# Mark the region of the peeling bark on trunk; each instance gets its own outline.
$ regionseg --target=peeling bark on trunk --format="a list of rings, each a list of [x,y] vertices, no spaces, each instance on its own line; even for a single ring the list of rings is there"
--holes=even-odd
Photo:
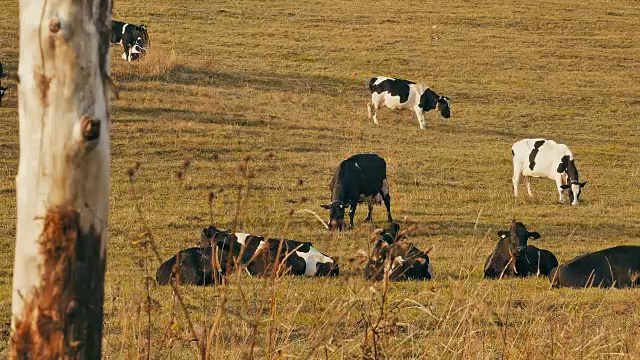
[[[17,224],[12,303],[11,357],[22,359],[53,359],[64,358],[99,359],[101,352],[109,186],[109,46],[112,0],[20,0],[20,48],[19,79],[20,161],[16,179],[17,197]]]

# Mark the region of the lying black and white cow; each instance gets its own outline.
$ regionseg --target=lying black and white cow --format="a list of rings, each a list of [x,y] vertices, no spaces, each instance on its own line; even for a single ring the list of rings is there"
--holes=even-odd
[[[377,242],[370,256],[365,268],[365,279],[370,280],[380,281],[384,278],[385,272],[385,268],[388,268],[389,274],[390,281],[415,280],[428,280],[433,278],[433,268],[428,256],[428,251],[424,252],[415,247],[411,242],[407,241],[404,233],[400,231],[400,227],[397,223],[393,223],[387,229],[375,231],[381,237]]]
[[[539,239],[541,235],[537,232],[529,232],[523,223],[513,220],[510,230],[504,231],[498,231],[499,239],[493,251],[486,260],[484,267],[484,278],[491,278],[514,277],[524,277],[532,275],[538,276],[542,275],[546,276],[550,274],[551,270],[559,264],[554,254],[547,250],[538,248],[532,245],[528,245],[528,239]]]
[[[230,234],[225,238],[215,234],[225,234],[212,225],[202,230],[202,239],[210,242],[220,249],[226,254],[230,252],[233,258],[233,267],[242,265],[251,276],[263,276],[271,273],[275,269],[279,274],[286,273],[294,275],[311,277],[318,276],[339,276],[339,266],[335,260],[317,250],[312,243],[286,239],[265,239],[264,237],[243,233]],[[274,269],[277,263],[279,268]]]
[[[132,60],[136,60],[144,53],[146,47],[149,46],[149,38],[147,29],[145,25],[138,25],[130,24],[118,21],[112,21],[112,28],[111,43],[115,44],[118,43],[123,46],[123,50],[122,59],[131,62]]]
[[[342,231],[345,209],[350,207],[350,227],[353,227],[356,208],[358,203],[367,202],[369,212],[364,222],[369,222],[372,218],[373,204],[384,203],[387,210],[388,222],[393,222],[390,209],[389,185],[386,174],[386,161],[375,153],[353,155],[340,163],[330,183],[331,197],[332,203],[320,206],[330,210],[329,228],[333,230],[338,229]]]
[[[552,140],[538,139],[524,139],[513,144],[512,148],[513,166],[513,178],[514,196],[518,197],[518,188],[521,177],[523,177],[529,196],[533,196],[530,182],[532,177],[553,179],[556,183],[560,202],[564,202],[563,193],[568,192],[569,198],[571,205],[577,205],[583,188],[588,182],[580,182],[573,154],[569,148],[563,144],[559,144]]]
[[[575,258],[553,269],[549,276],[551,284],[555,287],[566,287],[577,288],[590,287],[617,288],[640,287],[640,246],[628,246],[618,246],[583,255]]]
[[[393,109],[406,109],[413,110],[417,117],[421,129],[425,129],[426,123],[423,113],[436,108],[444,118],[450,118],[450,108],[448,99],[437,94],[426,85],[406,80],[390,78],[382,76],[371,78],[368,85],[371,92],[371,100],[367,105],[368,117],[378,124],[377,113],[383,104],[388,108]]]
[[[0,82],[0,107],[2,104],[2,99],[6,90],[8,89],[7,87],[3,87]],[[4,76],[2,63],[0,60],[0,78],[1,80]]]

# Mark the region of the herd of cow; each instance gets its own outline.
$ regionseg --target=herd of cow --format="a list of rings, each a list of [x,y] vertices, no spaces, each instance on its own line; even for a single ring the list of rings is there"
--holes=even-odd
[[[285,239],[266,239],[260,236],[241,233],[229,233],[210,226],[202,230],[200,246],[183,250],[161,265],[157,272],[157,280],[161,285],[176,279],[182,283],[204,285],[224,281],[225,274],[241,268],[254,277],[273,273],[312,276],[336,276],[340,273],[337,261],[317,250],[311,243]],[[367,279],[381,280],[386,273],[391,280],[433,279],[433,267],[426,252],[420,250],[407,240],[406,234],[392,218],[389,185],[387,180],[385,160],[376,154],[357,154],[340,163],[330,183],[331,203],[320,206],[329,210],[330,218],[326,225],[330,230],[343,230],[345,211],[349,209],[349,228],[353,227],[355,213],[358,203],[367,203],[368,213],[365,222],[372,221],[373,205],[384,203],[390,227],[375,232],[380,237],[368,258],[364,273]],[[640,286],[640,246],[619,246],[580,256],[560,266],[553,253],[527,244],[529,239],[539,239],[540,233],[529,232],[524,224],[513,220],[509,230],[497,232],[499,238],[494,250],[487,259],[484,268],[484,278],[522,277],[531,275],[548,276],[553,286],[582,287],[629,287]],[[555,181],[561,203],[567,195],[571,205],[577,205],[586,182],[581,182],[572,152],[566,145],[543,139],[524,139],[512,145],[514,197],[518,196],[519,183],[523,179],[529,196],[533,196],[531,189],[531,178],[548,178]],[[426,85],[405,80],[380,76],[370,79],[371,100],[367,105],[367,116],[378,125],[378,112],[383,105],[390,109],[408,109],[414,111],[421,129],[426,127],[424,113],[435,109],[447,120],[451,115],[449,99],[438,94]],[[122,59],[129,62],[143,55],[150,43],[146,26],[113,21],[111,42],[123,45]]]
[[[286,239],[271,239],[244,233],[232,233],[210,226],[202,230],[200,246],[182,250],[161,265],[155,277],[160,285],[175,281],[185,284],[205,285],[223,282],[226,274],[243,268],[250,276],[262,276],[270,274],[290,274],[310,277],[340,275],[337,260],[317,250],[312,243]],[[373,206],[384,202],[388,214],[389,228],[376,230],[377,242],[368,258],[364,273],[366,279],[378,281],[388,276],[391,281],[433,279],[433,266],[426,251],[420,250],[408,240],[406,231],[401,231],[399,225],[393,222],[385,160],[376,154],[355,154],[340,163],[330,183],[331,203],[321,206],[329,211],[329,220],[326,224],[330,230],[342,230],[344,226],[345,210],[350,208],[348,228],[353,228],[357,203],[366,203],[368,207],[366,222],[371,221]],[[510,229],[497,232],[498,242],[484,264],[484,278],[501,279],[507,277],[548,276],[554,287],[640,287],[640,246],[619,246],[580,256],[560,266],[553,252],[527,244],[530,239],[538,239],[542,236],[537,232],[529,232],[524,224],[513,220]],[[513,144],[514,188],[516,195],[520,177],[524,177],[528,187],[531,177],[546,177],[557,180],[561,203],[564,193],[568,193],[571,204],[575,205],[585,184],[579,182],[577,169],[571,152],[565,145],[542,139],[526,139]]]
[[[310,277],[340,275],[337,260],[317,250],[312,243],[286,239],[271,239],[244,233],[232,233],[209,226],[201,231],[201,245],[180,251],[160,266],[156,274],[157,283],[164,284],[175,281],[185,284],[206,285],[224,282],[226,274],[241,269],[252,276],[264,276],[270,274],[290,274]],[[345,210],[349,208],[349,222],[346,227],[353,228],[356,208],[360,202],[368,205],[367,223],[372,220],[373,204],[385,204],[389,227],[376,231],[377,242],[368,258],[364,271],[366,279],[378,281],[388,276],[390,280],[433,279],[433,267],[427,251],[421,251],[408,240],[406,231],[401,231],[399,225],[393,221],[385,160],[377,154],[355,154],[340,163],[330,183],[331,203],[320,206],[329,210],[330,220],[325,224],[331,231],[344,229]],[[618,246],[579,256],[561,266],[552,252],[528,244],[528,240],[542,237],[538,232],[529,232],[524,224],[513,220],[510,229],[498,232],[498,242],[484,264],[484,278],[548,276],[553,286],[578,287],[640,287],[640,246]],[[532,196],[530,178],[548,178],[555,181],[561,203],[567,194],[570,204],[576,206],[586,182],[581,182],[572,152],[566,145],[543,139],[524,139],[512,145],[514,197],[518,196],[519,183],[523,179],[529,196]],[[391,109],[413,109],[422,130],[426,125],[424,113],[436,109],[444,119],[451,116],[449,99],[436,93],[426,85],[405,80],[380,76],[370,79],[371,100],[367,105],[368,117],[378,124],[377,113],[383,105]],[[113,21],[111,43],[123,45],[122,59],[129,62],[143,56],[150,43],[147,26]],[[6,88],[0,85],[0,105]],[[4,76],[0,61],[0,79]]]

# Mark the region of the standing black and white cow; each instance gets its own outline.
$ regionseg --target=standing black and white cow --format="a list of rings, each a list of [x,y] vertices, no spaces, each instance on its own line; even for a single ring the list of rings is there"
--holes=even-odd
[[[388,108],[393,109],[406,109],[413,110],[416,115],[421,129],[425,129],[426,123],[423,113],[436,108],[444,118],[450,118],[450,106],[447,97],[441,96],[436,93],[427,86],[423,84],[401,79],[397,79],[381,76],[370,79],[369,84],[369,88],[371,92],[371,100],[367,105],[368,117],[378,124],[377,113],[383,104]]]
[[[2,104],[2,99],[4,95],[5,91],[9,88],[1,86],[1,80],[0,82],[0,107]],[[2,63],[0,60],[0,79],[2,79],[4,76]]]
[[[339,276],[339,266],[334,259],[317,250],[312,243],[286,239],[265,239],[264,237],[243,233],[227,234],[230,236],[220,236],[221,232],[212,225],[202,230],[202,239],[206,242],[222,250],[220,252],[225,254],[230,253],[233,257],[231,264],[235,267],[242,265],[251,276],[263,276],[271,273],[275,270],[281,273],[288,273],[293,275],[310,277],[325,276]]]
[[[626,245],[628,246],[618,246],[579,256],[553,269],[549,276],[550,281],[553,287],[566,287],[577,288],[590,287],[617,288],[640,287],[640,246]]]
[[[375,231],[380,237],[375,246],[370,256],[365,268],[365,279],[379,281],[384,280],[385,272],[385,268],[388,268],[390,281],[414,280],[428,280],[433,278],[433,268],[428,255],[429,251],[422,251],[416,247],[406,239],[406,235],[400,231],[400,227],[397,223],[393,223],[387,229]]]
[[[493,251],[486,260],[484,267],[484,278],[490,278],[517,277],[524,277],[532,275],[549,275],[552,269],[559,264],[554,254],[547,250],[538,248],[532,245],[528,245],[528,239],[538,239],[542,236],[537,232],[529,232],[523,223],[513,220],[510,230],[504,231],[498,231],[499,239]]]
[[[111,43],[120,43],[123,47],[122,59],[130,62],[139,58],[145,50],[146,47],[149,46],[149,38],[147,29],[145,25],[138,25],[130,24],[118,21],[112,21],[112,28]]]
[[[370,222],[372,218],[373,205],[384,202],[387,211],[388,221],[393,222],[390,209],[389,185],[386,173],[386,161],[377,154],[366,153],[353,155],[340,163],[330,183],[331,197],[332,203],[320,206],[330,210],[330,219],[328,223],[330,230],[342,229],[344,221],[345,209],[351,207],[349,216],[350,220],[349,226],[353,227],[356,208],[358,203],[367,202],[369,212],[364,222]]]
[[[532,177],[553,179],[556,183],[560,202],[564,202],[563,193],[568,192],[569,198],[571,205],[577,205],[583,188],[588,182],[579,182],[579,175],[575,163],[573,154],[569,148],[564,144],[559,144],[552,140],[538,139],[524,139],[513,144],[512,148],[513,166],[513,178],[514,196],[518,197],[518,188],[521,177],[523,177],[529,196],[533,196],[530,182]]]

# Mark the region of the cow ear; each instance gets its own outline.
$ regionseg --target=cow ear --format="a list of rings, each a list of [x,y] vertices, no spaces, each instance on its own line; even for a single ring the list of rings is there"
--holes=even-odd
[[[500,230],[502,231],[498,231],[497,234],[500,238],[505,238],[509,236],[509,231],[508,231]]]
[[[570,188],[572,186],[569,184],[564,184],[566,185],[561,185],[560,188],[565,190]]]
[[[322,204],[319,206],[325,209],[331,209],[331,204]]]
[[[542,238],[541,237],[541,235],[537,232],[529,232],[529,238],[536,239]]]
[[[580,182],[580,186],[581,188],[587,185],[588,182],[586,181],[581,183]]]

